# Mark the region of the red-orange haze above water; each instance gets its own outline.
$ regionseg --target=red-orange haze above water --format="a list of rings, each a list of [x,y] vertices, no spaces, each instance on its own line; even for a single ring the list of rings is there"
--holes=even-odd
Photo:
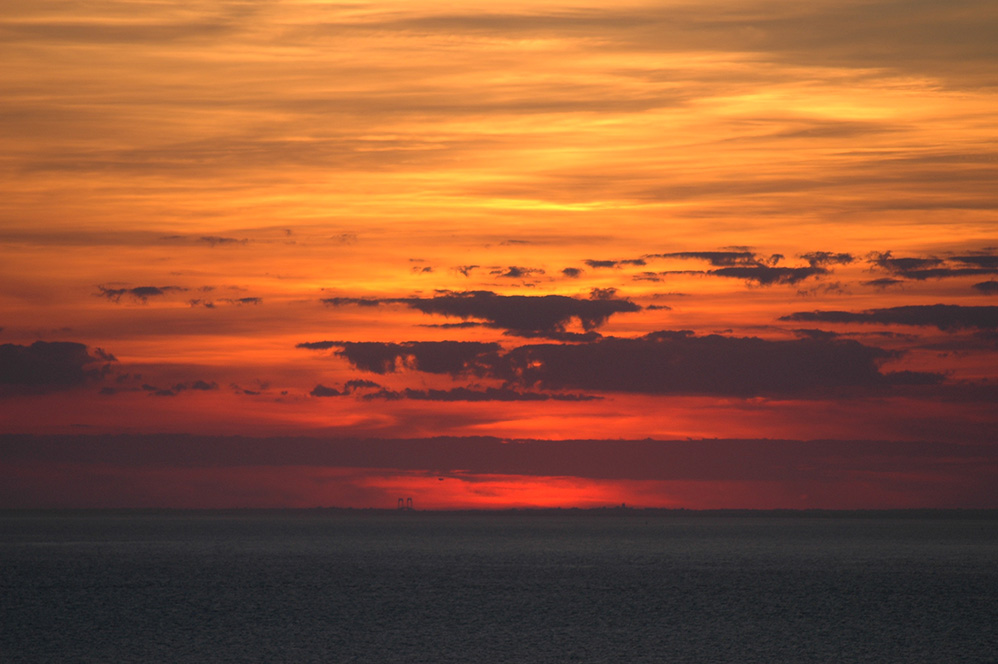
[[[0,13],[0,507],[191,507],[306,506],[393,507],[408,496],[417,508],[585,507],[790,508],[998,507],[998,40],[998,5],[990,1],[765,2],[761,1],[596,3],[288,2],[14,2]]]

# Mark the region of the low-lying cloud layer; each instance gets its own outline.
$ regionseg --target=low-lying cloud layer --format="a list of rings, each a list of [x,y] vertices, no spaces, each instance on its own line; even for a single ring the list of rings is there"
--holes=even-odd
[[[998,330],[998,306],[968,306],[937,304],[935,305],[913,305],[869,310],[860,312],[832,311],[797,312],[780,318],[785,321],[845,323],[863,323],[914,326],[933,326],[941,330],[948,331],[971,328],[986,330]]]
[[[336,349],[336,354],[348,360],[355,368],[379,374],[410,370],[456,376],[463,375],[500,380],[508,386],[559,393],[565,390],[651,394],[701,394],[747,397],[765,395],[783,395],[808,398],[821,395],[832,396],[844,391],[885,389],[893,385],[933,385],[942,382],[943,375],[930,372],[880,372],[882,362],[898,357],[898,353],[830,335],[809,335],[797,340],[768,340],[756,337],[698,336],[689,331],[660,331],[637,338],[603,338],[585,343],[552,343],[523,345],[503,353],[497,344],[466,342],[410,342],[401,344],[372,342],[305,342],[297,347],[312,349]],[[502,392],[484,392],[482,398],[490,394],[501,401]],[[414,393],[406,398],[421,398]]]

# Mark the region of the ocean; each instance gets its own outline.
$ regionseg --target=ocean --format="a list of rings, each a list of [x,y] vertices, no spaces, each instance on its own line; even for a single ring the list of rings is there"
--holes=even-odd
[[[690,513],[632,510],[461,512],[302,510],[298,511],[0,512],[0,662],[29,662],[765,662],[998,662],[998,515],[994,513]]]

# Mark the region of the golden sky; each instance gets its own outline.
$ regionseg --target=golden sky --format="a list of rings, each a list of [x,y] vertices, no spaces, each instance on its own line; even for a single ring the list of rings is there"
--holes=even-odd
[[[0,433],[62,436],[53,452],[9,436],[0,443],[1,505],[199,506],[298,505],[394,506],[396,495],[414,495],[423,506],[598,505],[617,503],[688,507],[995,506],[998,335],[998,5],[990,1],[649,2],[615,6],[592,2],[34,2],[7,0],[0,16]],[[701,447],[641,448],[628,467],[606,476],[597,472],[618,441],[701,441]],[[222,437],[235,435],[291,451],[250,463]],[[130,435],[160,451],[132,459],[110,434]],[[180,433],[221,451],[208,463],[174,440]],[[420,444],[436,435],[463,442],[472,456]],[[678,459],[702,459],[696,472],[673,472]],[[809,451],[798,454],[762,439],[797,441]],[[530,441],[494,454],[489,446],[500,440]],[[859,440],[886,446],[879,454],[860,454]],[[337,453],[305,453],[315,438]],[[730,453],[743,461],[737,474],[723,468]],[[376,438],[378,453],[355,453]]]

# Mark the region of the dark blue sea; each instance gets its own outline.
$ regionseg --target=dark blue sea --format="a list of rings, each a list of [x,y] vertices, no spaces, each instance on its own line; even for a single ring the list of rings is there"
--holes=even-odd
[[[995,513],[705,514],[626,510],[460,513],[307,510],[294,511],[170,512],[0,512],[0,662],[731,662],[998,662],[998,517]]]

